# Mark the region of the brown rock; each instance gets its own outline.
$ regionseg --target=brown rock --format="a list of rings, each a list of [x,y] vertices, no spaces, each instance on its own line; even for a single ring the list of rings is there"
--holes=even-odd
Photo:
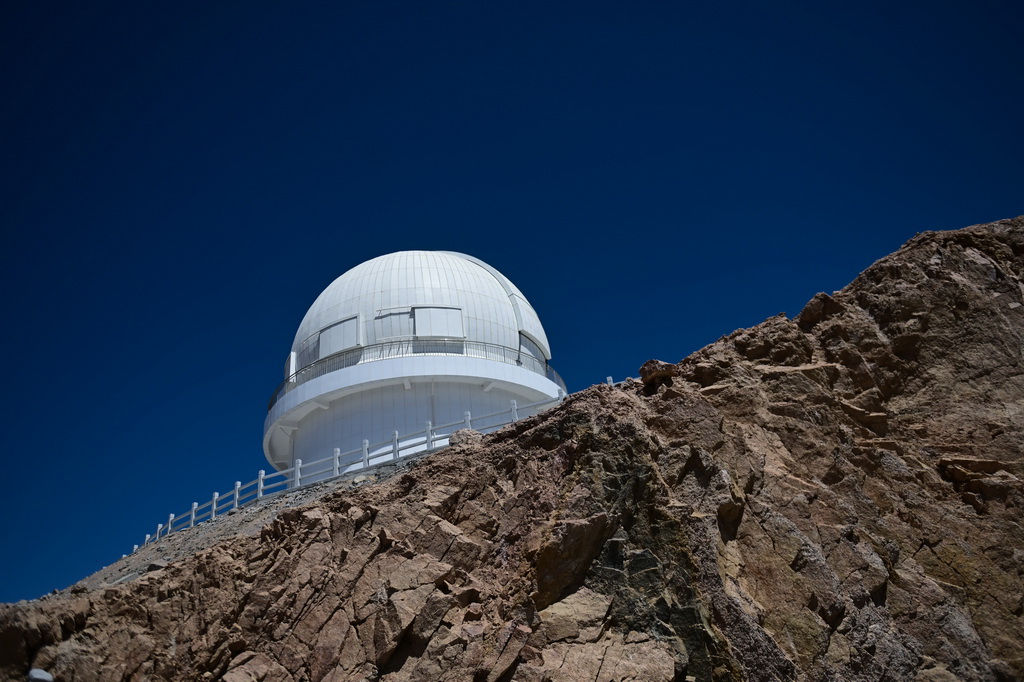
[[[640,374],[642,383],[649,388],[655,388],[659,385],[677,374],[678,370],[675,365],[662,361],[653,359],[646,362],[640,369]]]
[[[588,642],[596,641],[601,634],[612,599],[583,587],[575,593],[539,612],[543,636],[547,643],[570,639]]]
[[[449,445],[474,444],[481,442],[484,436],[478,431],[471,429],[465,428],[457,430],[450,435],[449,440]]]
[[[1024,218],[950,232],[921,234],[833,295],[818,294],[793,321],[781,315],[730,335],[673,365],[652,360],[641,369],[642,383],[595,387],[569,397],[561,406],[485,437],[464,433],[454,446],[366,482],[332,481],[278,496],[210,524],[161,539],[62,593],[0,608],[0,680],[21,680],[32,666],[72,680],[523,680],[1007,680],[1024,678],[1024,537],[1020,525],[1024,486]],[[145,571],[165,556],[171,560],[161,570]]]

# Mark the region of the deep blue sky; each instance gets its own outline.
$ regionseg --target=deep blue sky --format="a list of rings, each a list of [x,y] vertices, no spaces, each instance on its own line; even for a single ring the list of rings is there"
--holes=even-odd
[[[723,335],[782,311],[794,315],[815,292],[838,290],[869,264],[923,229],[950,229],[1024,213],[1024,54],[1020,3],[983,1],[907,3],[501,3],[15,2],[0,4],[0,213],[6,390],[2,413],[5,491],[0,509],[0,601],[30,598],[67,585],[118,558],[168,516],[267,467],[259,445],[266,406],[301,316],[327,283],[364,259],[402,249],[453,249],[482,258],[516,282],[538,310],[569,390],[632,374],[650,357],[674,361]]]

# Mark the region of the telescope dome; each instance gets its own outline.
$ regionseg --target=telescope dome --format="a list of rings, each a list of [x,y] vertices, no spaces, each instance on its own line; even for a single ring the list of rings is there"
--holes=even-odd
[[[284,365],[284,381],[272,397],[264,429],[264,449],[269,461],[280,470],[339,454],[345,467],[367,466],[373,452],[428,449],[445,444],[448,434],[466,425],[484,432],[499,427],[504,411],[520,419],[565,394],[565,384],[549,364],[552,352],[538,315],[520,290],[496,269],[469,255],[445,251],[403,251],[380,256],[353,267],[335,280],[317,297],[301,321]]]
[[[321,358],[348,347],[411,338],[459,338],[511,348],[519,348],[525,335],[531,353],[547,361],[551,356],[546,335],[536,313],[520,290],[497,270],[477,259],[460,253],[437,251],[403,251],[377,257],[352,268],[332,282],[313,303],[300,324],[291,349],[297,356],[297,370]]]

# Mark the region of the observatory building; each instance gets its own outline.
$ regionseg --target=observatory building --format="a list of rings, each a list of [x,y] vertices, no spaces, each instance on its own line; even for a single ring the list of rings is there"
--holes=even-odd
[[[539,411],[564,395],[565,385],[549,364],[551,352],[539,317],[518,288],[492,266],[464,254],[440,251],[404,251],[381,256],[360,264],[339,277],[320,294],[302,320],[285,363],[284,381],[272,397],[264,428],[263,447],[269,462],[280,471],[302,462],[302,484],[387,458],[444,445],[452,432],[467,426],[483,432]],[[323,465],[310,472],[306,464],[323,461]]]

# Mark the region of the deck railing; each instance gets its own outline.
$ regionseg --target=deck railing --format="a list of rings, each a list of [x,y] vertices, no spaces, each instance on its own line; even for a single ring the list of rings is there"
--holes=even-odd
[[[513,399],[508,409],[489,414],[473,416],[468,410],[460,420],[436,426],[426,421],[424,430],[404,435],[394,431],[390,440],[373,444],[364,439],[360,448],[343,452],[337,447],[329,457],[309,462],[296,461],[293,467],[267,474],[264,470],[259,470],[257,478],[244,484],[238,481],[226,493],[214,492],[210,500],[203,503],[193,502],[191,508],[180,514],[169,514],[166,524],[158,524],[154,534],[147,534],[142,546],[154,543],[170,534],[189,529],[223,515],[300,486],[341,477],[352,477],[379,467],[420,457],[448,445],[451,434],[460,429],[469,428],[485,433],[493,432],[526,416],[535,414],[560,404],[566,396],[563,389],[558,398],[520,405]],[[621,387],[627,380],[615,383],[610,375],[605,382],[609,386]],[[141,545],[134,545],[133,554]],[[564,386],[559,376],[558,384]]]
[[[428,355],[439,356],[459,356],[492,360],[520,366],[546,377],[566,393],[566,385],[560,376],[547,362],[520,350],[495,344],[459,339],[404,339],[348,349],[316,361],[292,374],[278,386],[268,404],[268,411],[288,392],[308,381],[338,370],[364,363],[403,357]]]
[[[343,452],[336,447],[330,457],[308,462],[296,459],[293,467],[270,473],[260,470],[256,479],[245,483],[238,481],[226,493],[214,492],[209,500],[202,503],[193,502],[190,508],[179,514],[169,514],[166,523],[157,524],[155,533],[146,535],[142,546],[154,543],[170,534],[186,530],[230,512],[246,507],[289,489],[295,489],[307,484],[343,477],[352,477],[379,467],[416,458],[448,445],[451,434],[460,429],[471,428],[486,434],[517,421],[523,416],[532,415],[560,404],[565,395],[563,390],[558,398],[520,405],[513,399],[508,409],[484,415],[473,415],[467,411],[460,420],[436,426],[427,421],[423,430],[403,435],[394,430],[391,440],[372,444],[364,438],[360,448]],[[135,545],[132,551],[137,551],[141,545]]]

